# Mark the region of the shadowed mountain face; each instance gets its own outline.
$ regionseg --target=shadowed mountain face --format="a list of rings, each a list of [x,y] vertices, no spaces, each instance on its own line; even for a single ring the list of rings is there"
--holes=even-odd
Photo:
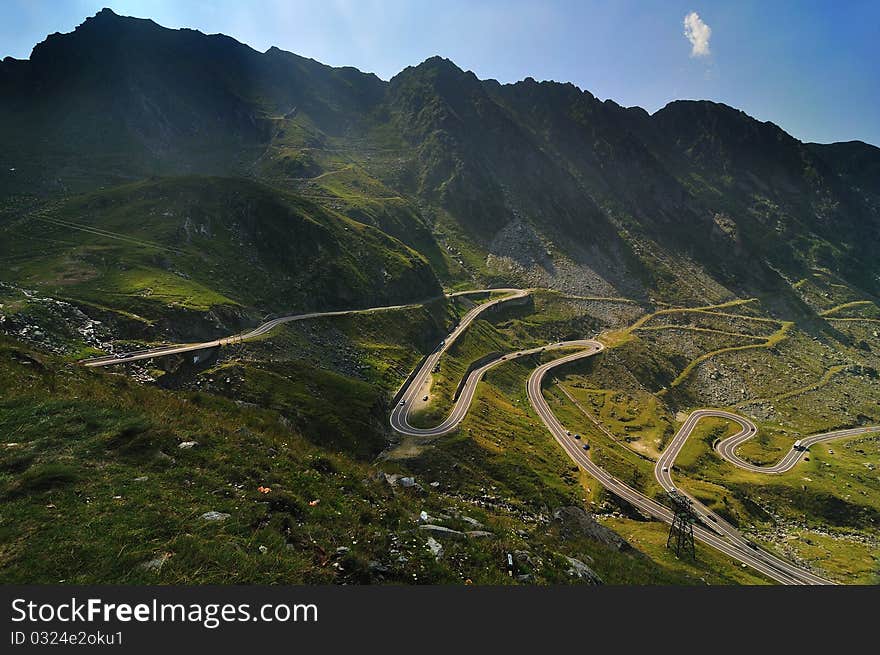
[[[100,169],[101,162],[118,166],[117,175],[128,176],[185,171],[240,172],[249,155],[270,137],[269,117],[298,107],[313,117],[318,127],[333,133],[370,111],[383,95],[383,84],[377,78],[349,69],[331,69],[310,60],[274,49],[262,54],[223,35],[206,36],[191,30],[167,30],[146,19],[120,18],[106,9],[68,34],[54,34],[35,47],[29,61],[4,60],[1,77],[4,142],[12,142],[22,151],[44,156],[70,176],[112,175],[112,171]]]
[[[273,48],[262,54],[225,36],[165,29],[148,20],[122,18],[105,9],[71,33],[50,35],[25,62],[6,58],[0,65],[0,193],[50,195],[90,192],[151,176],[212,175],[256,178],[282,193],[293,193],[386,232],[424,255],[441,282],[486,281],[554,286],[571,291],[688,300],[758,293],[779,295],[785,306],[798,306],[790,285],[814,267],[828,268],[869,294],[880,294],[880,149],[858,142],[825,145],[801,143],[777,127],[715,102],[677,101],[653,114],[600,100],[570,84],[526,80],[507,85],[481,80],[438,56],[406,69],[388,82],[350,68],[334,68]]]
[[[103,10],[69,34],[52,34],[25,60],[0,61],[0,433],[12,435],[0,454],[0,497],[16,520],[3,522],[0,582],[101,583],[396,583],[557,584],[601,578],[610,583],[758,584],[768,581],[705,549],[695,567],[664,549],[663,528],[645,517],[567,459],[532,408],[539,397],[613,478],[658,501],[662,494],[652,459],[670,453],[682,411],[725,407],[755,422],[760,432],[736,451],[755,465],[772,465],[806,435],[880,424],[880,262],[880,149],[863,143],[806,144],[731,107],[711,102],[675,101],[652,115],[559,82],[483,80],[435,56],[385,81],[352,68],[334,68],[272,47],[262,54],[226,36],[176,30]],[[854,436],[827,456],[816,446],[798,470],[764,481],[716,457],[713,446],[732,434],[728,422],[706,416],[676,458],[675,476],[713,513],[793,561],[838,582],[873,583],[879,501],[874,469],[880,445],[869,433]],[[432,428],[448,416],[471,370],[504,353],[483,379],[456,434],[428,441],[396,435],[389,414]],[[154,360],[108,357],[122,375],[100,373],[72,362],[170,344],[193,344],[253,332],[193,359],[197,351],[172,346]],[[554,368],[537,396],[529,381],[538,363],[576,352],[546,345],[597,337],[604,354]],[[497,294],[441,294],[492,287],[531,288],[527,297],[496,305]],[[396,305],[404,307],[282,322],[271,319],[295,314]],[[511,580],[503,553],[515,553],[519,576]],[[599,524],[580,505],[605,515]]]

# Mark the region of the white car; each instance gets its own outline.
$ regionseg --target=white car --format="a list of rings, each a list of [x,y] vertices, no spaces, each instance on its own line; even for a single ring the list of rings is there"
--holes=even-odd
[[[662,469],[663,472],[668,472],[668,466],[663,466]]]

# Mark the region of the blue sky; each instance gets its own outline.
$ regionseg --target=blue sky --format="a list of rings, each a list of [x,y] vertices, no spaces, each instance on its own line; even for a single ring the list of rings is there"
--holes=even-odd
[[[825,142],[858,139],[880,146],[880,0],[824,2],[809,0],[739,0],[735,2],[659,0],[564,0],[537,2],[518,0],[408,0],[183,0],[4,0],[0,5],[0,56],[28,57],[32,46],[54,31],[67,32],[105,5],[120,14],[151,18],[168,27],[191,27],[209,33],[223,32],[262,51],[273,45],[334,65],[351,65],[386,78],[437,53],[482,77],[509,83],[526,77],[572,82],[603,99],[611,98],[623,105],[639,105],[653,112],[675,98],[708,99],[731,104],[762,120],[771,120],[801,140]],[[691,39],[685,36],[685,17],[689,16]]]

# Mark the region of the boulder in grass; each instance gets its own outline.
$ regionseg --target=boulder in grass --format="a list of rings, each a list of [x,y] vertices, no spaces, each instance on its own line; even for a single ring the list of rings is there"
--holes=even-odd
[[[592,514],[579,507],[573,506],[559,507],[553,514],[554,521],[559,525],[561,536],[565,539],[587,538],[602,543],[622,552],[636,551],[629,543],[614,531],[599,523]]]
[[[200,517],[201,519],[207,521],[211,522],[224,521],[230,517],[230,514],[211,510],[213,511],[204,512]]]
[[[591,569],[583,562],[575,558],[565,556],[565,558],[571,567],[567,571],[568,575],[588,582],[591,584],[603,584],[602,579]]]
[[[446,536],[461,539],[466,538],[465,533],[442,526],[433,524],[424,524],[419,526],[420,529],[441,537]]]
[[[441,544],[436,540],[432,537],[429,537],[426,544],[427,548],[431,551],[437,561],[442,557],[443,552],[443,548]]]

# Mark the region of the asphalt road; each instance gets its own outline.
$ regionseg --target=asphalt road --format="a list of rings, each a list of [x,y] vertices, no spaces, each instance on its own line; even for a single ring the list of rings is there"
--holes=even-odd
[[[478,383],[486,371],[508,359],[533,354],[542,349],[525,350],[488,363],[471,372],[452,410],[445,420],[433,428],[423,429],[412,426],[409,422],[409,415],[414,402],[422,393],[431,373],[444,353],[480,314],[510,300],[527,296],[529,291],[514,289],[495,289],[505,295],[478,305],[465,314],[453,330],[425,360],[400,396],[400,401],[392,410],[390,417],[391,426],[401,434],[426,437],[443,435],[454,429],[466,415]]]
[[[672,479],[675,460],[689,437],[700,420],[707,417],[715,417],[729,420],[739,425],[741,429],[735,436],[745,435],[749,438],[757,433],[757,428],[746,418],[723,410],[701,409],[690,414],[665,449],[655,464],[654,473],[659,484],[668,492],[674,491],[690,499],[696,515],[706,526],[724,537],[738,549],[757,558],[774,569],[794,578],[797,584],[832,584],[826,580],[771,554],[759,549],[739,532],[735,527],[718,515],[713,513],[694,497],[676,487]],[[796,464],[797,457],[788,467]]]
[[[740,445],[757,435],[757,426],[747,418],[723,410],[701,409],[691,413],[658,459],[654,471],[656,479],[665,490],[680,493],[691,500],[694,511],[701,520],[740,547],[751,547],[750,543],[735,528],[721,517],[713,513],[695,498],[675,486],[672,477],[675,460],[699,421],[704,418],[711,417],[726,419],[739,425],[741,431],[716,443],[715,449],[723,459],[743,469],[762,474],[780,474],[789,471],[800,461],[805,451],[815,444],[867,433],[880,432],[880,426],[871,426],[838,430],[805,437],[800,440],[803,450],[797,450],[793,447],[775,464],[768,466],[755,465],[739,457],[736,452]],[[811,574],[804,576],[806,572],[780,559],[774,565],[781,566],[789,572],[801,576],[806,584],[828,584],[828,582]]]
[[[793,447],[775,464],[768,466],[761,466],[755,465],[739,457],[736,453],[738,447],[757,434],[757,428],[748,420],[738,416],[740,425],[746,424],[742,431],[717,443],[715,447],[720,456],[729,462],[741,468],[757,473],[778,474],[787,472],[797,464],[808,449],[813,445],[820,443],[863,434],[880,432],[880,426],[870,426],[837,430],[810,436],[800,439],[802,450],[797,450]]]
[[[528,395],[532,406],[557,441],[571,458],[610,491],[646,514],[670,524],[674,515],[670,509],[625,484],[593,462],[579,440],[574,439],[554,415],[541,391],[542,383],[547,371],[580,358],[592,356],[603,349],[597,341],[597,346],[544,364],[535,369],[528,381]],[[752,547],[745,539],[734,540],[723,530],[708,529],[699,525],[694,525],[695,538],[764,574],[768,577],[783,584],[830,584],[829,582],[759,549]]]
[[[479,383],[486,371],[505,362],[554,350],[573,349],[578,351],[539,365],[528,378],[527,389],[530,403],[542,421],[569,457],[611,492],[649,516],[671,524],[673,514],[670,509],[622,482],[593,462],[580,441],[574,439],[552,412],[542,392],[542,383],[547,372],[559,366],[600,353],[605,347],[596,340],[579,340],[554,343],[501,356],[471,371],[451,412],[439,425],[429,428],[419,428],[411,425],[408,419],[414,402],[423,391],[431,373],[444,353],[480,314],[510,300],[527,296],[528,290],[512,289],[485,290],[457,292],[447,297],[494,292],[505,295],[475,306],[425,360],[403,391],[390,416],[391,426],[401,434],[417,437],[438,437],[453,431],[466,416]],[[760,473],[782,473],[791,469],[800,459],[801,452],[793,448],[774,465],[764,467],[751,464],[735,454],[739,446],[757,434],[757,427],[747,418],[721,410],[701,409],[691,413],[656,462],[654,475],[665,491],[681,493],[691,499],[696,515],[703,524],[694,526],[694,538],[783,584],[833,584],[828,581],[758,548],[746,539],[730,524],[711,512],[697,500],[677,488],[672,479],[675,459],[700,419],[711,416],[731,420],[741,427],[740,432],[719,442],[715,447],[720,456],[738,467]],[[341,316],[399,309],[420,303],[355,310],[307,313],[274,318],[247,332],[207,342],[170,345],[127,353],[83,360],[84,366],[95,367],[108,366],[243,342],[266,334],[284,323],[323,317]],[[834,431],[803,438],[801,442],[805,449],[817,443],[872,432],[880,432],[880,425]]]
[[[426,363],[402,396],[400,401],[392,411],[390,419],[392,427],[402,434],[425,437],[441,436],[450,432],[463,420],[469,409],[478,385],[487,371],[508,361],[539,354],[543,352],[572,347],[588,347],[591,343],[585,340],[562,342],[520,351],[499,357],[471,371],[451,412],[440,424],[431,428],[420,428],[412,426],[409,422],[409,416],[413,401],[417,399],[433,366],[427,368],[427,375],[422,374],[431,362],[431,357]]]
[[[431,353],[413,377],[401,396],[401,401],[393,408],[390,418],[391,426],[402,434],[415,437],[438,437],[453,431],[466,415],[479,382],[487,370],[513,359],[546,351],[567,348],[578,348],[577,351],[538,366],[529,377],[527,388],[529,400],[538,415],[568,456],[610,491],[647,515],[670,524],[674,515],[670,509],[620,481],[592,461],[581,440],[576,440],[554,415],[542,393],[542,381],[548,371],[576,360],[593,356],[605,349],[602,343],[592,340],[582,340],[549,344],[545,347],[519,351],[493,360],[472,371],[450,413],[439,425],[429,428],[412,427],[408,419],[413,402],[422,393],[429,376],[446,349],[488,306],[480,305],[471,310],[446,340]],[[705,525],[694,525],[695,538],[780,583],[796,585],[823,585],[832,583],[761,549],[746,539],[731,525],[692,499],[696,515]],[[670,477],[674,459],[700,419],[711,414],[736,421],[749,436],[757,431],[748,420],[732,413],[712,410],[699,410],[690,415],[657,462],[655,474],[666,491],[677,490]],[[835,437],[850,436],[866,429],[860,428],[855,431],[841,431],[834,433]],[[497,303],[520,296],[523,292],[493,301]],[[818,435],[809,439],[826,440],[830,435]],[[738,443],[731,443],[731,453],[737,447]]]
[[[395,310],[422,305],[443,296],[439,296],[420,302],[354,310],[303,313],[275,318],[265,322],[249,331],[209,341],[186,344],[172,344],[120,354],[84,359],[80,363],[88,367],[103,367],[189,352],[244,342],[267,334],[280,325],[291,322],[327,317],[343,316]],[[476,290],[445,294],[449,297],[487,293],[491,291],[506,291],[504,290]],[[518,290],[508,290],[517,293],[521,296],[527,294]]]

